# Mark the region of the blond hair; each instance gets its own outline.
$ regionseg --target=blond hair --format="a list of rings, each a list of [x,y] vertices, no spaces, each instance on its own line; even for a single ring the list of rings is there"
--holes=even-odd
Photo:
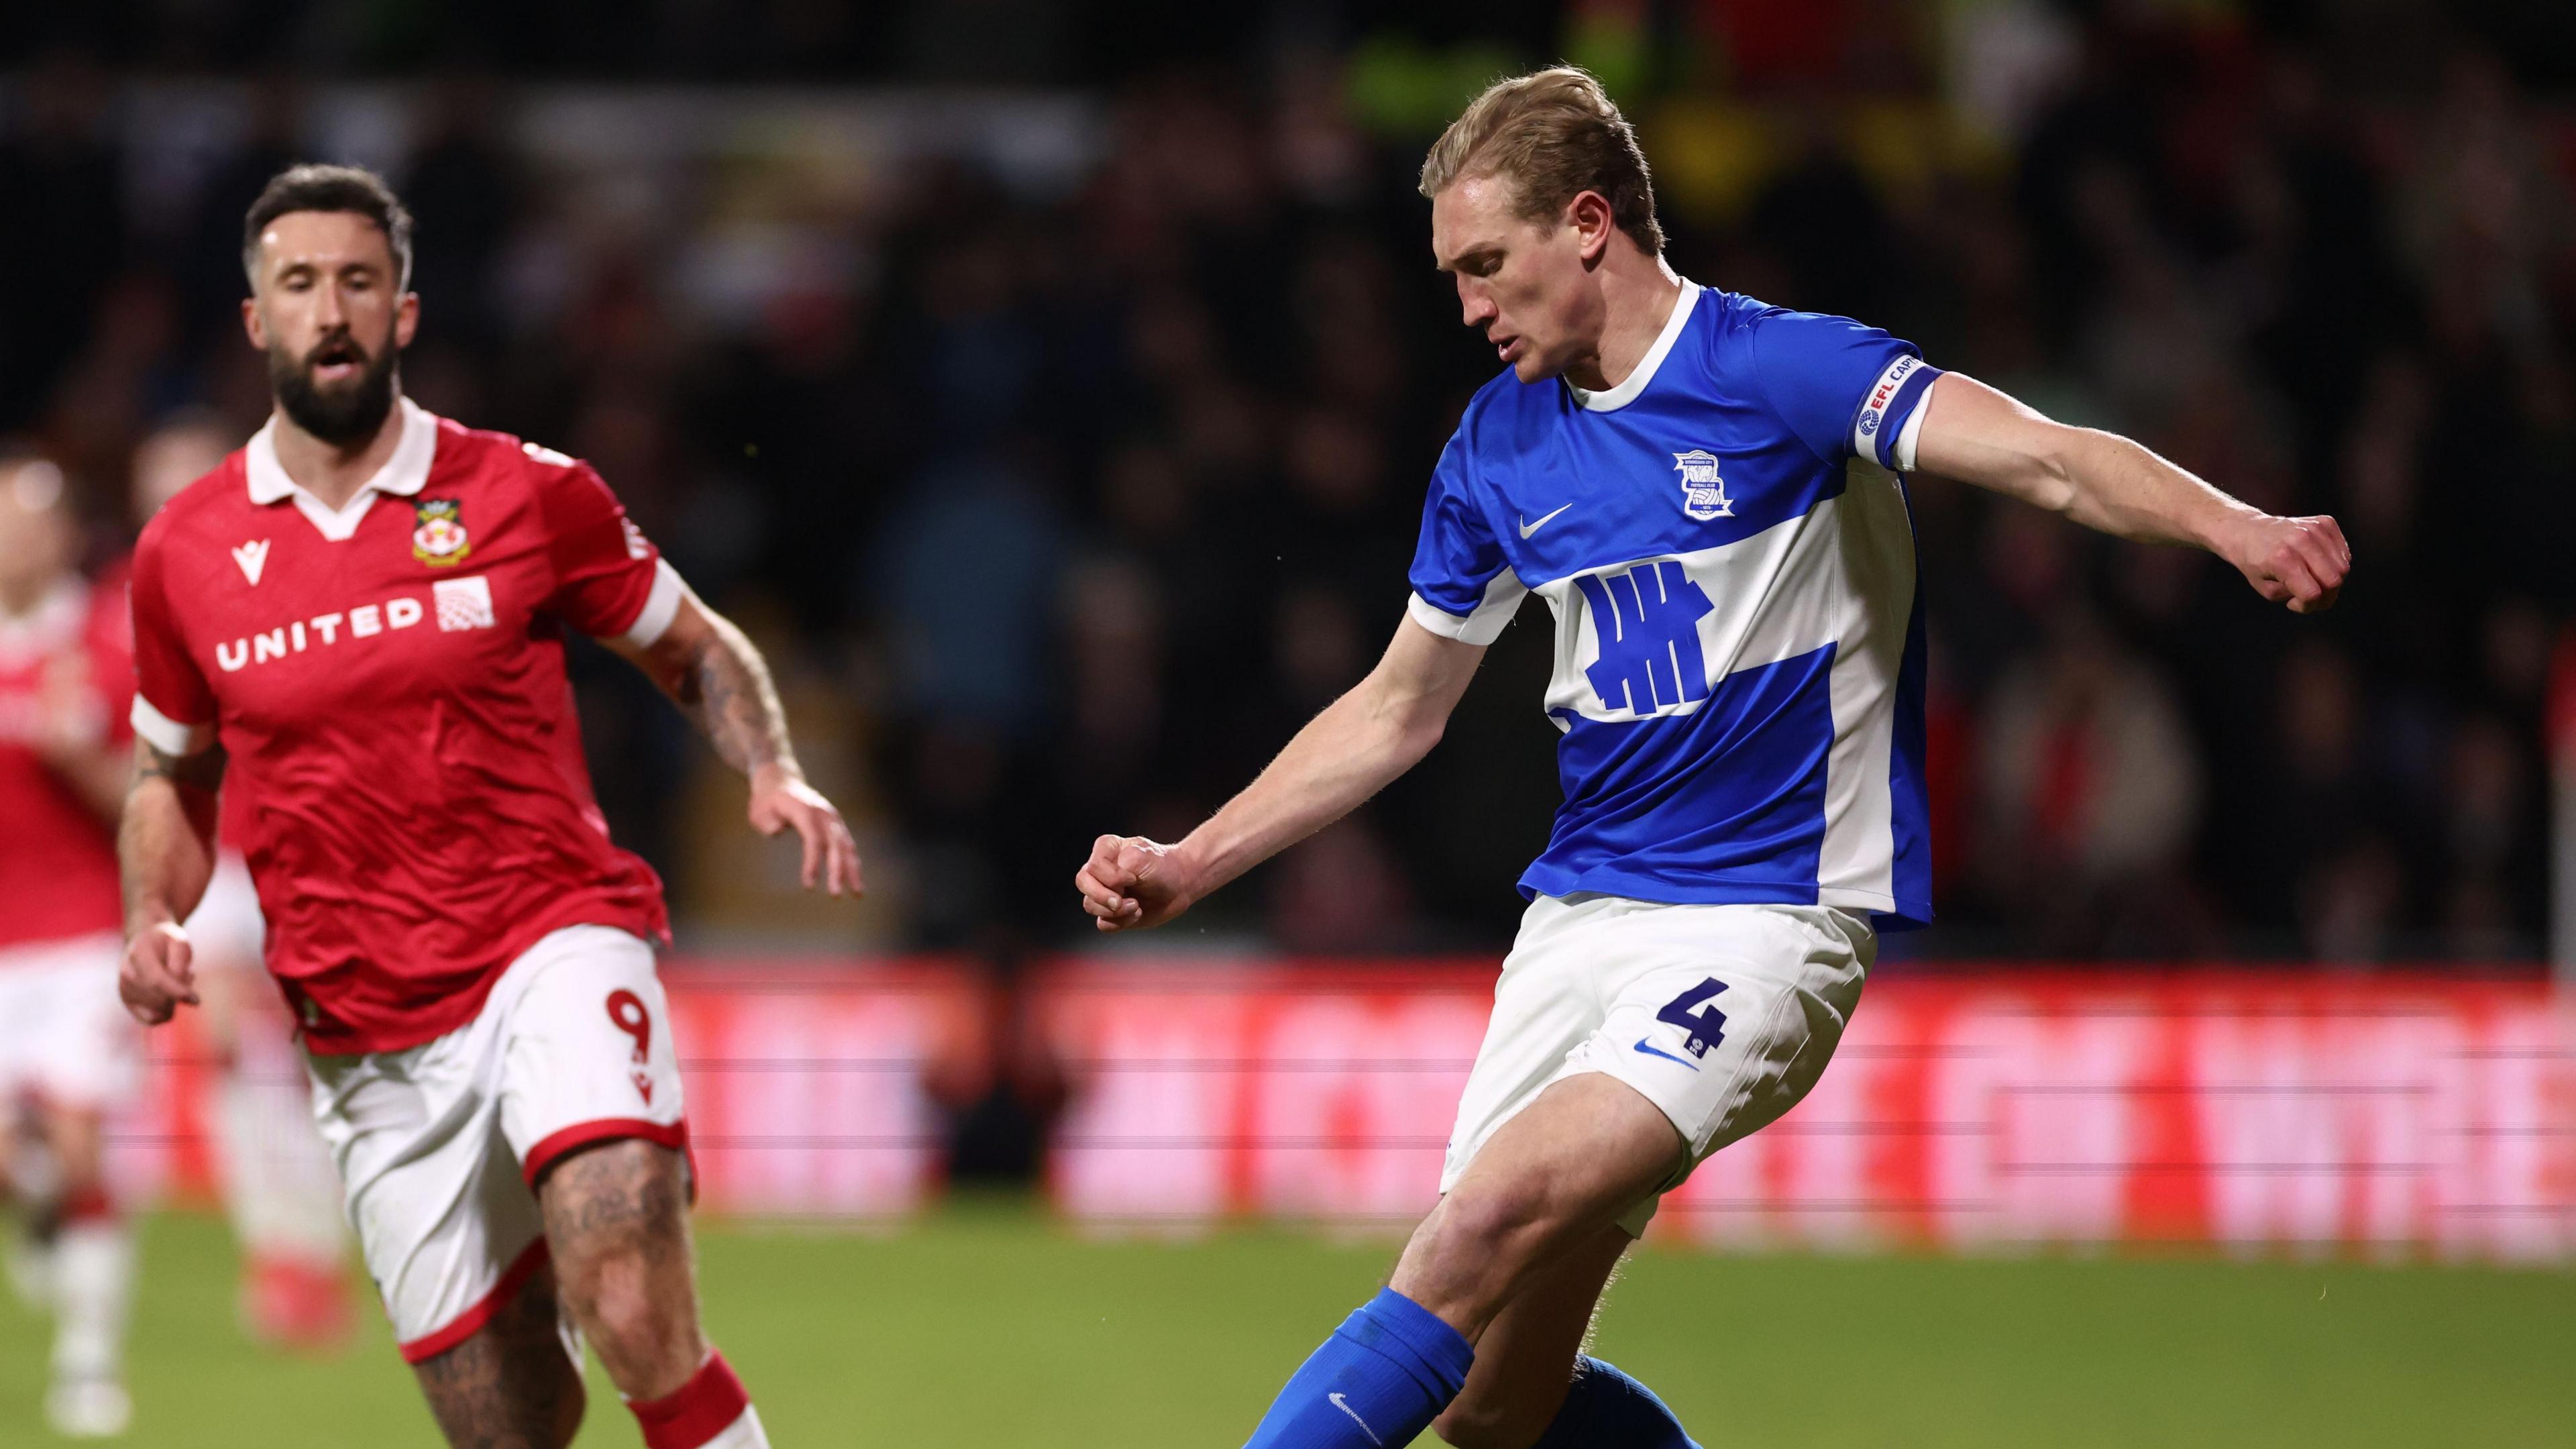
[[[1429,198],[1469,176],[1501,176],[1513,183],[1519,214],[1530,219],[1552,218],[1584,190],[1598,193],[1609,203],[1615,224],[1650,256],[1662,253],[1665,237],[1656,216],[1649,168],[1630,125],[1593,75],[1577,67],[1559,66],[1494,83],[1472,102],[1431,148],[1421,169],[1420,193]]]

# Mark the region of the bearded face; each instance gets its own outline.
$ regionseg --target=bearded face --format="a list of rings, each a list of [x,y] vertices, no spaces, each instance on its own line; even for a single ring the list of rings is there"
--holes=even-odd
[[[244,322],[251,339],[265,354],[274,396],[287,421],[327,446],[361,448],[385,426],[399,389],[398,359],[417,322],[417,300],[403,289],[404,272],[386,231],[367,215],[345,211],[294,211],[277,216],[261,233],[247,259],[254,293],[244,304]]]
[[[390,329],[370,347],[344,326],[330,329],[300,355],[276,338],[266,350],[271,384],[279,405],[294,423],[321,441],[338,446],[354,446],[375,436],[390,412],[396,392],[398,352]]]

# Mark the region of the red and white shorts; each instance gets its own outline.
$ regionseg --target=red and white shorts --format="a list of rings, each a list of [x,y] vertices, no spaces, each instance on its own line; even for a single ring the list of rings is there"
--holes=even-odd
[[[407,1362],[420,1362],[455,1346],[476,1332],[547,1259],[535,1183],[548,1166],[576,1148],[607,1140],[635,1137],[685,1151],[686,1130],[675,1046],[651,946],[629,932],[585,924],[549,933],[507,967],[475,1021],[426,1044],[397,1052],[310,1057],[316,1120],[340,1174],[351,1221]]]
[[[117,988],[123,948],[117,932],[0,946],[0,1109],[31,1095],[67,1108],[102,1110],[119,1105],[134,1093],[141,1071],[141,1029],[123,1008]]]

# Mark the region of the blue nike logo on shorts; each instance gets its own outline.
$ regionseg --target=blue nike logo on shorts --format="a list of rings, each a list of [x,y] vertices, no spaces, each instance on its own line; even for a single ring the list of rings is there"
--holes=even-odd
[[[1694,1071],[1699,1070],[1699,1065],[1684,1058],[1651,1046],[1641,1038],[1634,1046],[1635,1051],[1676,1062]]]

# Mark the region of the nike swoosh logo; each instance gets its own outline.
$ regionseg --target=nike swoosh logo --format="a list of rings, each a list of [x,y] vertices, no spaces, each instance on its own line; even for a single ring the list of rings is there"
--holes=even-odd
[[[1572,507],[1571,502],[1541,517],[1534,523],[1526,521],[1525,516],[1519,524],[1520,536],[1525,540],[1553,519]]]
[[[1663,1058],[1680,1064],[1694,1071],[1700,1070],[1698,1064],[1681,1057],[1654,1047],[1642,1039],[1634,1044],[1634,1050],[1641,1053]]]
[[[1328,1393],[1328,1401],[1351,1418],[1359,1425],[1372,1444],[1382,1446],[1384,1442],[1358,1413],[1350,1407],[1340,1392]]]

